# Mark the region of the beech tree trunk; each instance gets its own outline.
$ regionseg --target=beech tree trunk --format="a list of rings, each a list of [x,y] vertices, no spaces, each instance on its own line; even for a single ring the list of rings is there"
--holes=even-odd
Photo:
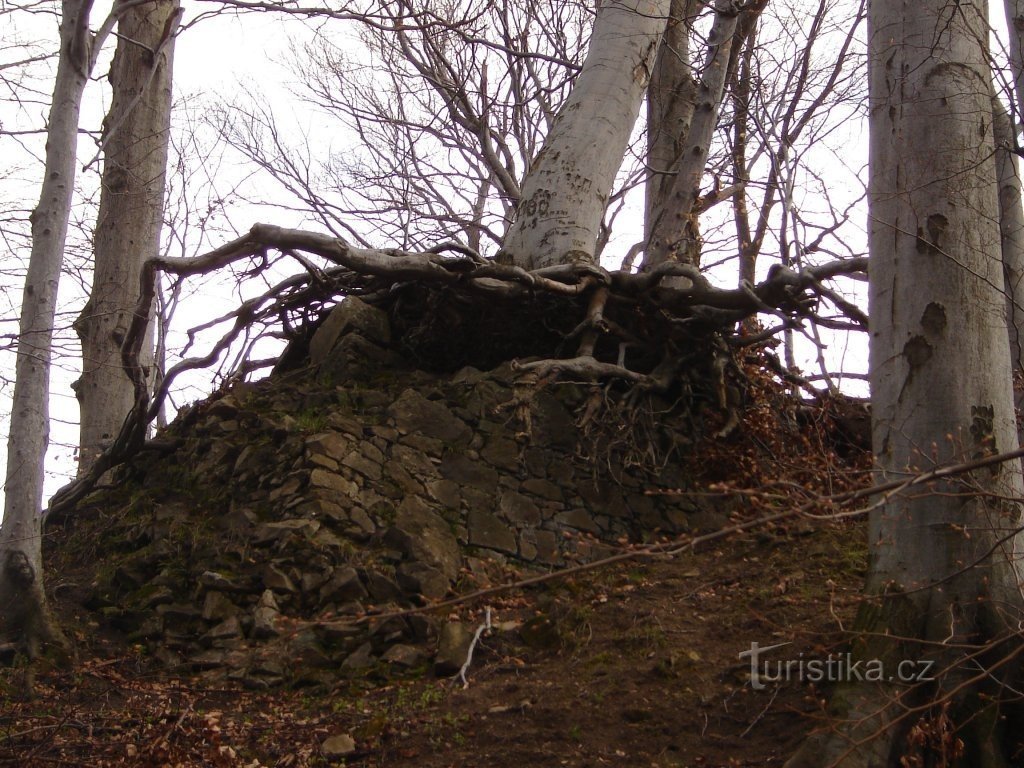
[[[523,182],[515,217],[507,234],[498,260],[531,269],[567,263],[593,263],[602,219],[650,78],[655,56],[667,22],[670,0],[608,0],[602,4],[596,18],[588,54],[571,94],[555,119],[543,146]]]
[[[79,472],[84,473],[118,433],[135,400],[134,386],[122,369],[120,351],[138,296],[141,263],[159,255],[172,99],[172,77],[174,34],[180,12],[179,0],[156,0],[128,9],[118,20],[119,38],[109,76],[113,94],[103,131],[104,158],[98,219],[94,238],[94,276],[89,300],[74,325],[82,344],[83,372],[75,387],[81,410]],[[142,363],[146,368],[152,365],[152,334],[150,330]]]
[[[713,135],[717,125],[728,75],[740,10],[733,0],[717,0],[715,20],[708,41],[708,50],[700,79],[696,86],[695,103],[691,110],[692,119],[676,163],[673,167],[674,174],[669,192],[664,196],[658,209],[652,211],[653,219],[648,228],[648,238],[644,266],[651,267],[669,260],[698,264],[701,245],[696,206]]]
[[[1009,42],[1010,70],[1013,76],[1013,97],[1015,101],[1015,109],[1013,114],[1014,122],[1019,125],[1024,114],[1024,0],[1004,0],[1004,9],[1007,23]]]
[[[985,3],[950,3],[946,0],[874,0],[869,9],[870,159],[870,353],[874,453],[880,480],[890,480],[952,460],[967,460],[1017,447],[1006,330],[995,153]],[[1005,683],[1016,680],[1019,621],[1024,608],[1017,565],[1022,487],[1020,462],[1015,461],[921,490],[896,494],[870,515],[868,597],[856,623],[855,658],[880,661],[893,673],[900,660],[934,660],[931,683],[853,682],[839,686],[831,703],[837,726],[810,739],[789,766],[1011,765],[1009,744],[1018,725],[1005,702],[1018,697]]]
[[[47,609],[41,560],[41,518],[44,477],[44,459],[48,443],[48,404],[52,337],[58,288],[73,193],[80,106],[91,68],[88,20],[92,0],[63,0],[60,27],[60,52],[48,122],[44,174],[39,201],[31,216],[32,249],[23,294],[17,349],[16,375],[9,435],[3,524],[0,528],[0,632],[24,644],[31,658],[35,656],[41,643],[63,640]]]
[[[645,239],[649,239],[655,223],[659,218],[671,190],[674,178],[673,172],[684,149],[684,144],[689,132],[698,87],[692,73],[689,39],[693,21],[703,4],[703,0],[672,0],[668,25],[659,49],[648,90],[647,109],[647,153],[648,177],[645,189]]]
[[[1014,373],[1022,372],[1022,348],[1024,344],[1024,211],[1022,207],[1020,170],[1016,155],[1012,151],[1014,144],[1014,133],[1011,118],[998,98],[993,98],[993,128],[996,145],[996,156],[1000,210],[999,215],[1001,238],[1001,248],[1006,292],[1007,318],[1010,346],[1011,368]]]

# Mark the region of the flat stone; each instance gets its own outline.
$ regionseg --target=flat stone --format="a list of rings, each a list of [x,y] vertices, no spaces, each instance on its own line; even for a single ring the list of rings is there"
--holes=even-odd
[[[192,605],[184,604],[161,604],[156,607],[157,614],[163,619],[165,623],[175,624],[186,623],[196,619],[201,618],[201,611]]]
[[[318,433],[307,438],[305,442],[305,449],[307,456],[322,455],[339,462],[351,449],[351,441],[336,431]]]
[[[466,660],[473,637],[474,631],[466,624],[462,622],[447,622],[442,628],[439,634],[439,640],[438,651],[434,661],[435,674],[442,676],[451,676],[459,672]]]
[[[336,570],[326,584],[319,591],[319,603],[324,604],[331,602],[341,603],[364,599],[367,595],[367,591],[363,585],[356,570],[351,567],[343,567]]]
[[[460,486],[456,483],[450,480],[444,479],[440,479],[427,483],[426,487],[429,494],[432,498],[447,508],[456,511],[460,510],[461,504],[461,499]]]
[[[532,530],[527,530],[520,533],[519,544],[519,557],[528,562],[534,561],[537,557],[538,552],[535,538]]]
[[[487,441],[481,452],[483,459],[489,464],[509,470],[517,470],[520,464],[518,444],[507,438],[492,436]]]
[[[406,668],[413,668],[423,663],[426,659],[426,655],[421,649],[414,646],[403,644],[396,644],[387,650],[381,658],[387,663]]]
[[[453,453],[443,457],[440,467],[440,472],[443,477],[456,483],[461,486],[469,486],[488,493],[494,493],[497,488],[499,476],[496,470],[481,462],[472,460],[464,454]]]
[[[557,485],[547,480],[536,478],[532,478],[522,482],[521,487],[523,491],[536,495],[548,500],[559,502],[563,501],[564,496],[561,488]]]
[[[320,529],[312,539],[312,543],[316,546],[331,551],[336,554],[343,554],[348,552],[351,547],[350,543],[342,539],[330,531],[325,529]]]
[[[538,530],[534,532],[534,542],[537,550],[536,559],[540,562],[548,564],[556,564],[560,562],[561,558],[559,550],[559,541],[557,536],[554,532],[546,530]]]
[[[213,627],[206,633],[205,637],[212,641],[222,641],[241,637],[242,633],[241,624],[237,616],[231,616]]]
[[[376,464],[381,465],[385,462],[386,457],[381,449],[377,447],[369,440],[365,440],[360,443],[360,450],[364,458]]]
[[[409,497],[398,507],[394,524],[385,535],[385,543],[402,551],[409,559],[422,562],[439,570],[447,579],[452,580],[456,577],[461,563],[461,552],[458,543],[447,522],[438,514],[417,497]]]
[[[279,632],[276,625],[280,612],[272,591],[267,588],[263,593],[253,613],[253,621],[252,636],[257,639],[264,639],[277,636]]]
[[[533,404],[536,414],[533,421],[536,444],[551,447],[558,447],[566,449],[575,449],[578,437],[578,431],[573,416],[565,406],[558,398],[547,392],[538,392],[533,399]]]
[[[409,563],[402,563],[396,570],[397,581],[403,592],[412,595],[421,595],[428,598],[436,599],[443,598],[450,590],[451,580],[435,567],[421,562],[413,562]]]
[[[353,499],[358,497],[359,493],[359,486],[354,482],[337,473],[328,471],[322,468],[317,468],[311,471],[309,481],[311,486],[331,490]]]
[[[503,516],[514,524],[532,526],[539,525],[542,519],[539,507],[527,497],[515,491],[503,490],[499,497],[498,509]]]
[[[216,669],[223,666],[226,654],[225,651],[214,649],[200,652],[189,657],[189,663],[192,668],[198,670]]]
[[[329,737],[321,743],[321,752],[323,756],[329,759],[346,757],[352,754],[356,751],[356,744],[353,738],[347,734],[337,734]]]
[[[411,388],[403,391],[399,397],[387,410],[388,415],[394,420],[396,429],[403,435],[418,434],[441,441],[448,444],[467,445],[472,437],[472,431],[463,421],[459,419],[442,403],[427,399],[416,390]]]
[[[400,438],[400,443],[424,455],[435,458],[439,458],[443,455],[445,448],[445,443],[438,439],[428,437],[418,433],[411,433]]]
[[[271,563],[266,566],[262,572],[262,580],[263,584],[266,588],[275,592],[293,594],[299,592],[290,576],[283,571],[278,565]]]
[[[316,453],[310,455],[308,459],[308,463],[314,466],[323,468],[331,472],[337,472],[340,466],[337,461],[323,454]]]
[[[222,592],[216,591],[210,591],[206,593],[202,610],[202,618],[207,621],[214,622],[220,622],[230,617],[234,616],[239,612],[239,608]]]
[[[494,549],[512,554],[517,554],[516,537],[507,524],[503,522],[493,514],[481,509],[471,509],[468,514],[468,536],[470,545]]]
[[[345,457],[341,463],[370,479],[375,481],[380,479],[382,475],[382,468],[380,463],[372,461],[364,456],[359,450],[349,452]]]
[[[592,515],[582,508],[576,508],[559,513],[555,517],[555,521],[561,525],[567,526],[580,530],[599,534],[600,530]]]
[[[254,535],[254,541],[258,544],[265,544],[277,541],[293,533],[306,538],[312,537],[319,529],[321,525],[318,521],[307,518],[296,518],[287,520],[265,523],[258,526]]]
[[[411,476],[407,469],[399,462],[393,459],[386,462],[383,467],[384,473],[389,478],[407,495],[417,495],[423,493],[423,486]]]
[[[393,447],[391,453],[392,459],[398,462],[414,477],[425,482],[435,480],[438,476],[436,466],[431,460],[420,451],[405,445],[400,444]]]
[[[309,357],[313,364],[318,365],[327,360],[343,335],[353,330],[357,331],[367,339],[382,344],[390,343],[390,327],[386,313],[354,297],[348,297],[338,304],[314,333],[310,342]]]
[[[342,663],[341,667],[345,670],[357,670],[364,669],[373,665],[376,661],[373,655],[371,644],[368,642],[363,644],[352,653],[348,655]]]
[[[374,569],[367,569],[363,575],[365,582],[365,586],[370,598],[377,603],[387,603],[397,601],[403,597],[403,590],[395,580]]]
[[[329,580],[329,574],[319,571],[302,571],[300,578],[300,589],[303,594],[308,594],[318,589]]]

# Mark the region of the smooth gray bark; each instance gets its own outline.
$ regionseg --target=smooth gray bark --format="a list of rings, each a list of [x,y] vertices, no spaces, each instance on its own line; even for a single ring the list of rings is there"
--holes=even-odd
[[[61,638],[49,614],[43,584],[41,548],[41,515],[45,458],[49,433],[48,403],[52,338],[58,288],[71,205],[76,168],[77,135],[82,98],[92,66],[91,49],[95,39],[87,27],[91,0],[63,0],[60,28],[60,52],[48,122],[44,175],[38,204],[31,215],[32,248],[23,294],[17,350],[16,377],[9,434],[3,523],[0,527],[0,632],[24,642],[33,657],[41,643]]]
[[[655,62],[647,97],[647,153],[648,177],[645,189],[645,240],[649,238],[655,222],[659,219],[672,187],[674,178],[673,171],[684,149],[684,143],[689,132],[697,90],[690,61],[690,36],[694,18],[703,4],[702,0],[671,0],[670,19]]]
[[[1017,447],[1005,317],[997,184],[985,3],[874,1],[869,10],[870,158],[870,355],[874,452],[880,481],[903,477],[941,463],[974,458]],[[877,766],[936,763],[927,740],[916,742],[906,736],[915,725],[926,732],[945,716],[964,745],[963,756],[950,765],[1009,766],[1001,739],[1004,727],[996,703],[1017,665],[1005,664],[982,676],[965,655],[998,638],[1013,643],[1023,607],[1016,561],[1020,547],[1020,499],[1024,493],[1019,460],[920,491],[895,494],[870,514],[868,599],[858,618],[855,654],[892,663],[925,655],[936,661],[937,681],[930,686],[904,687],[888,682],[840,685],[832,700],[837,729],[812,737],[789,766]],[[999,659],[1005,645],[990,652]],[[947,697],[945,709],[932,703]],[[922,707],[906,716],[906,707]]]
[[[1007,320],[1010,344],[1011,368],[1014,373],[1022,372],[1022,347],[1024,343],[1024,210],[1022,206],[1020,170],[1016,155],[1011,151],[1014,145],[1012,121],[999,99],[993,98],[993,128],[995,141],[1000,210],[999,220],[1001,237],[1001,247],[1007,303]]]
[[[670,0],[607,0],[598,10],[587,58],[570,95],[556,117],[542,149],[522,184],[520,202],[498,259],[530,270],[565,263],[593,263],[601,222],[649,81],[654,59],[667,22]]]
[[[726,0],[716,2],[716,16],[708,41],[708,50],[696,91],[691,123],[683,147],[673,168],[674,176],[669,192],[664,197],[648,229],[648,240],[644,264],[648,268],[673,259],[695,264],[699,258],[700,242],[696,205],[713,135],[718,123],[739,16],[734,3]]]
[[[82,344],[83,370],[75,389],[81,407],[79,473],[83,473],[116,436],[135,401],[134,387],[121,365],[121,347],[138,299],[140,271],[145,260],[159,255],[172,98],[173,37],[180,12],[178,0],[159,0],[127,10],[118,21],[119,38],[110,73],[113,96],[104,124],[104,161],[98,217],[94,238],[94,275],[89,299],[75,325]],[[152,364],[152,330],[144,347],[144,368]]]
[[[1013,96],[1015,101],[1014,122],[1019,125],[1024,114],[1024,0],[1004,0],[1004,9],[1006,17],[1009,41],[1010,68],[1013,78]]]

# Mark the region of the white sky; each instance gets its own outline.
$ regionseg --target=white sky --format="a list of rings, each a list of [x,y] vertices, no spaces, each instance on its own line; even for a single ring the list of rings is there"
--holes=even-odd
[[[272,99],[276,109],[304,130],[317,131],[315,120],[306,107],[293,108],[297,101],[289,95],[287,85],[293,76],[279,63],[288,57],[290,35],[311,34],[298,23],[267,14],[247,14],[241,17],[227,16],[206,20],[185,32],[177,42],[175,69],[175,98],[231,99],[243,89],[256,87]],[[68,386],[78,373],[65,365],[54,370],[52,409],[55,420],[51,432],[52,447],[48,464],[47,495],[52,494],[75,471],[71,448],[77,440],[77,404]],[[832,335],[827,341],[829,365],[832,370],[866,371],[866,337],[862,334],[848,337]],[[105,82],[92,82],[83,114],[84,128],[98,130],[107,104]],[[206,317],[228,311],[237,303],[228,289],[211,285],[199,287]],[[26,209],[35,203],[30,166],[19,181],[0,178],[0,202],[5,195],[23,198]],[[9,130],[12,125],[40,127],[44,105],[12,114],[9,105],[0,104],[0,124]],[[23,38],[45,38],[56,33],[54,17],[36,17],[20,30]],[[232,223],[243,231],[258,219],[268,219],[268,212],[237,205],[232,211]],[[639,235],[640,223],[624,227],[608,251],[617,259]],[[851,157],[866,157],[864,126],[850,125],[846,140]],[[813,344],[801,343],[799,363],[805,372],[817,372]],[[639,201],[634,201],[618,222],[643,221]],[[10,16],[0,16],[0,43],[14,39]],[[232,185],[231,176],[240,172],[229,164],[224,170],[224,179],[212,178],[209,186]],[[8,286],[5,307],[15,307],[20,299],[20,287]],[[80,148],[83,160],[95,154],[95,143],[84,137]],[[205,382],[198,379],[186,398],[194,399],[204,396]],[[95,186],[95,168],[81,177],[86,187]],[[97,67],[96,76],[104,78],[110,55]],[[26,139],[26,145],[38,152],[42,139]],[[0,365],[10,371],[10,354],[0,357]],[[291,226],[299,222],[283,220],[279,212],[272,221]],[[6,440],[0,444],[0,461],[6,462]],[[766,270],[772,260],[766,253],[761,265]],[[853,386],[850,390],[863,395],[865,386]],[[0,151],[11,152],[11,144],[0,144]],[[1002,27],[1000,14],[994,14],[993,23]],[[0,404],[0,415],[6,414],[10,406]],[[214,246],[232,236],[226,231]],[[0,390],[0,399],[6,400],[10,392]],[[190,4],[189,13],[196,13],[196,4]],[[6,59],[0,46],[0,65]],[[323,137],[324,142],[339,139],[335,137]],[[100,18],[96,12],[93,27]],[[65,278],[64,291],[70,290]],[[863,298],[857,303],[866,308]]]

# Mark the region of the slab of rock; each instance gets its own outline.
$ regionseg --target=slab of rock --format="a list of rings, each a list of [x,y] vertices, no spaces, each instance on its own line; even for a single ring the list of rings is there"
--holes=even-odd
[[[343,603],[364,599],[367,595],[367,591],[363,585],[356,570],[350,566],[336,569],[326,584],[320,589],[319,600],[321,604],[332,602]]]
[[[213,627],[209,631],[204,637],[211,641],[220,641],[238,638],[242,636],[242,631],[240,622],[237,616],[231,616]]]
[[[382,656],[382,660],[390,664],[406,668],[412,668],[417,666],[426,660],[426,656],[422,649],[415,646],[403,644],[397,644],[390,647]]]
[[[394,524],[385,535],[385,543],[399,550],[410,560],[421,562],[436,569],[450,582],[456,578],[461,562],[461,551],[457,540],[446,520],[418,497],[408,497],[398,507]]]
[[[452,676],[459,672],[466,660],[473,637],[475,631],[463,622],[448,622],[442,628],[439,635],[438,651],[434,661],[435,674],[442,676]]]
[[[268,589],[263,592],[253,614],[253,620],[252,637],[262,639],[278,636],[279,631],[276,625],[277,620],[280,615],[280,610],[272,591]]]
[[[356,745],[354,740],[349,734],[338,734],[328,737],[321,745],[321,752],[327,759],[346,757],[353,754],[356,750]]]
[[[228,618],[236,615],[239,611],[237,607],[223,592],[211,591],[205,595],[202,611],[202,618],[207,621],[216,622],[220,622]]]
[[[439,440],[447,444],[468,445],[473,435],[472,430],[443,404],[426,398],[416,390],[411,388],[403,391],[399,397],[387,410],[389,416],[394,419],[397,430],[404,435],[412,433]]]
[[[516,537],[508,525],[492,514],[482,509],[470,509],[468,516],[468,529],[469,541],[470,545],[493,549],[513,554],[517,553]]]
[[[311,457],[318,455],[325,456],[339,463],[351,449],[351,442],[340,433],[333,431],[314,434],[305,440],[305,447],[307,454]]]
[[[350,331],[355,330],[368,340],[381,344],[389,344],[391,338],[389,321],[385,312],[375,308],[355,297],[348,297],[335,307],[314,334],[310,342],[309,357],[312,363],[318,365],[327,360],[341,337]]]
[[[299,592],[290,576],[283,571],[278,565],[271,563],[264,568],[262,574],[262,579],[263,583],[266,588],[275,592],[293,594]]]
[[[461,486],[467,486],[475,488],[487,493],[494,493],[498,485],[499,475],[495,469],[482,462],[473,460],[464,454],[452,453],[444,457],[439,468],[443,477]]]
[[[370,643],[364,643],[345,659],[341,666],[343,670],[348,670],[353,671],[367,668],[374,665],[375,661],[372,651],[372,647]]]

